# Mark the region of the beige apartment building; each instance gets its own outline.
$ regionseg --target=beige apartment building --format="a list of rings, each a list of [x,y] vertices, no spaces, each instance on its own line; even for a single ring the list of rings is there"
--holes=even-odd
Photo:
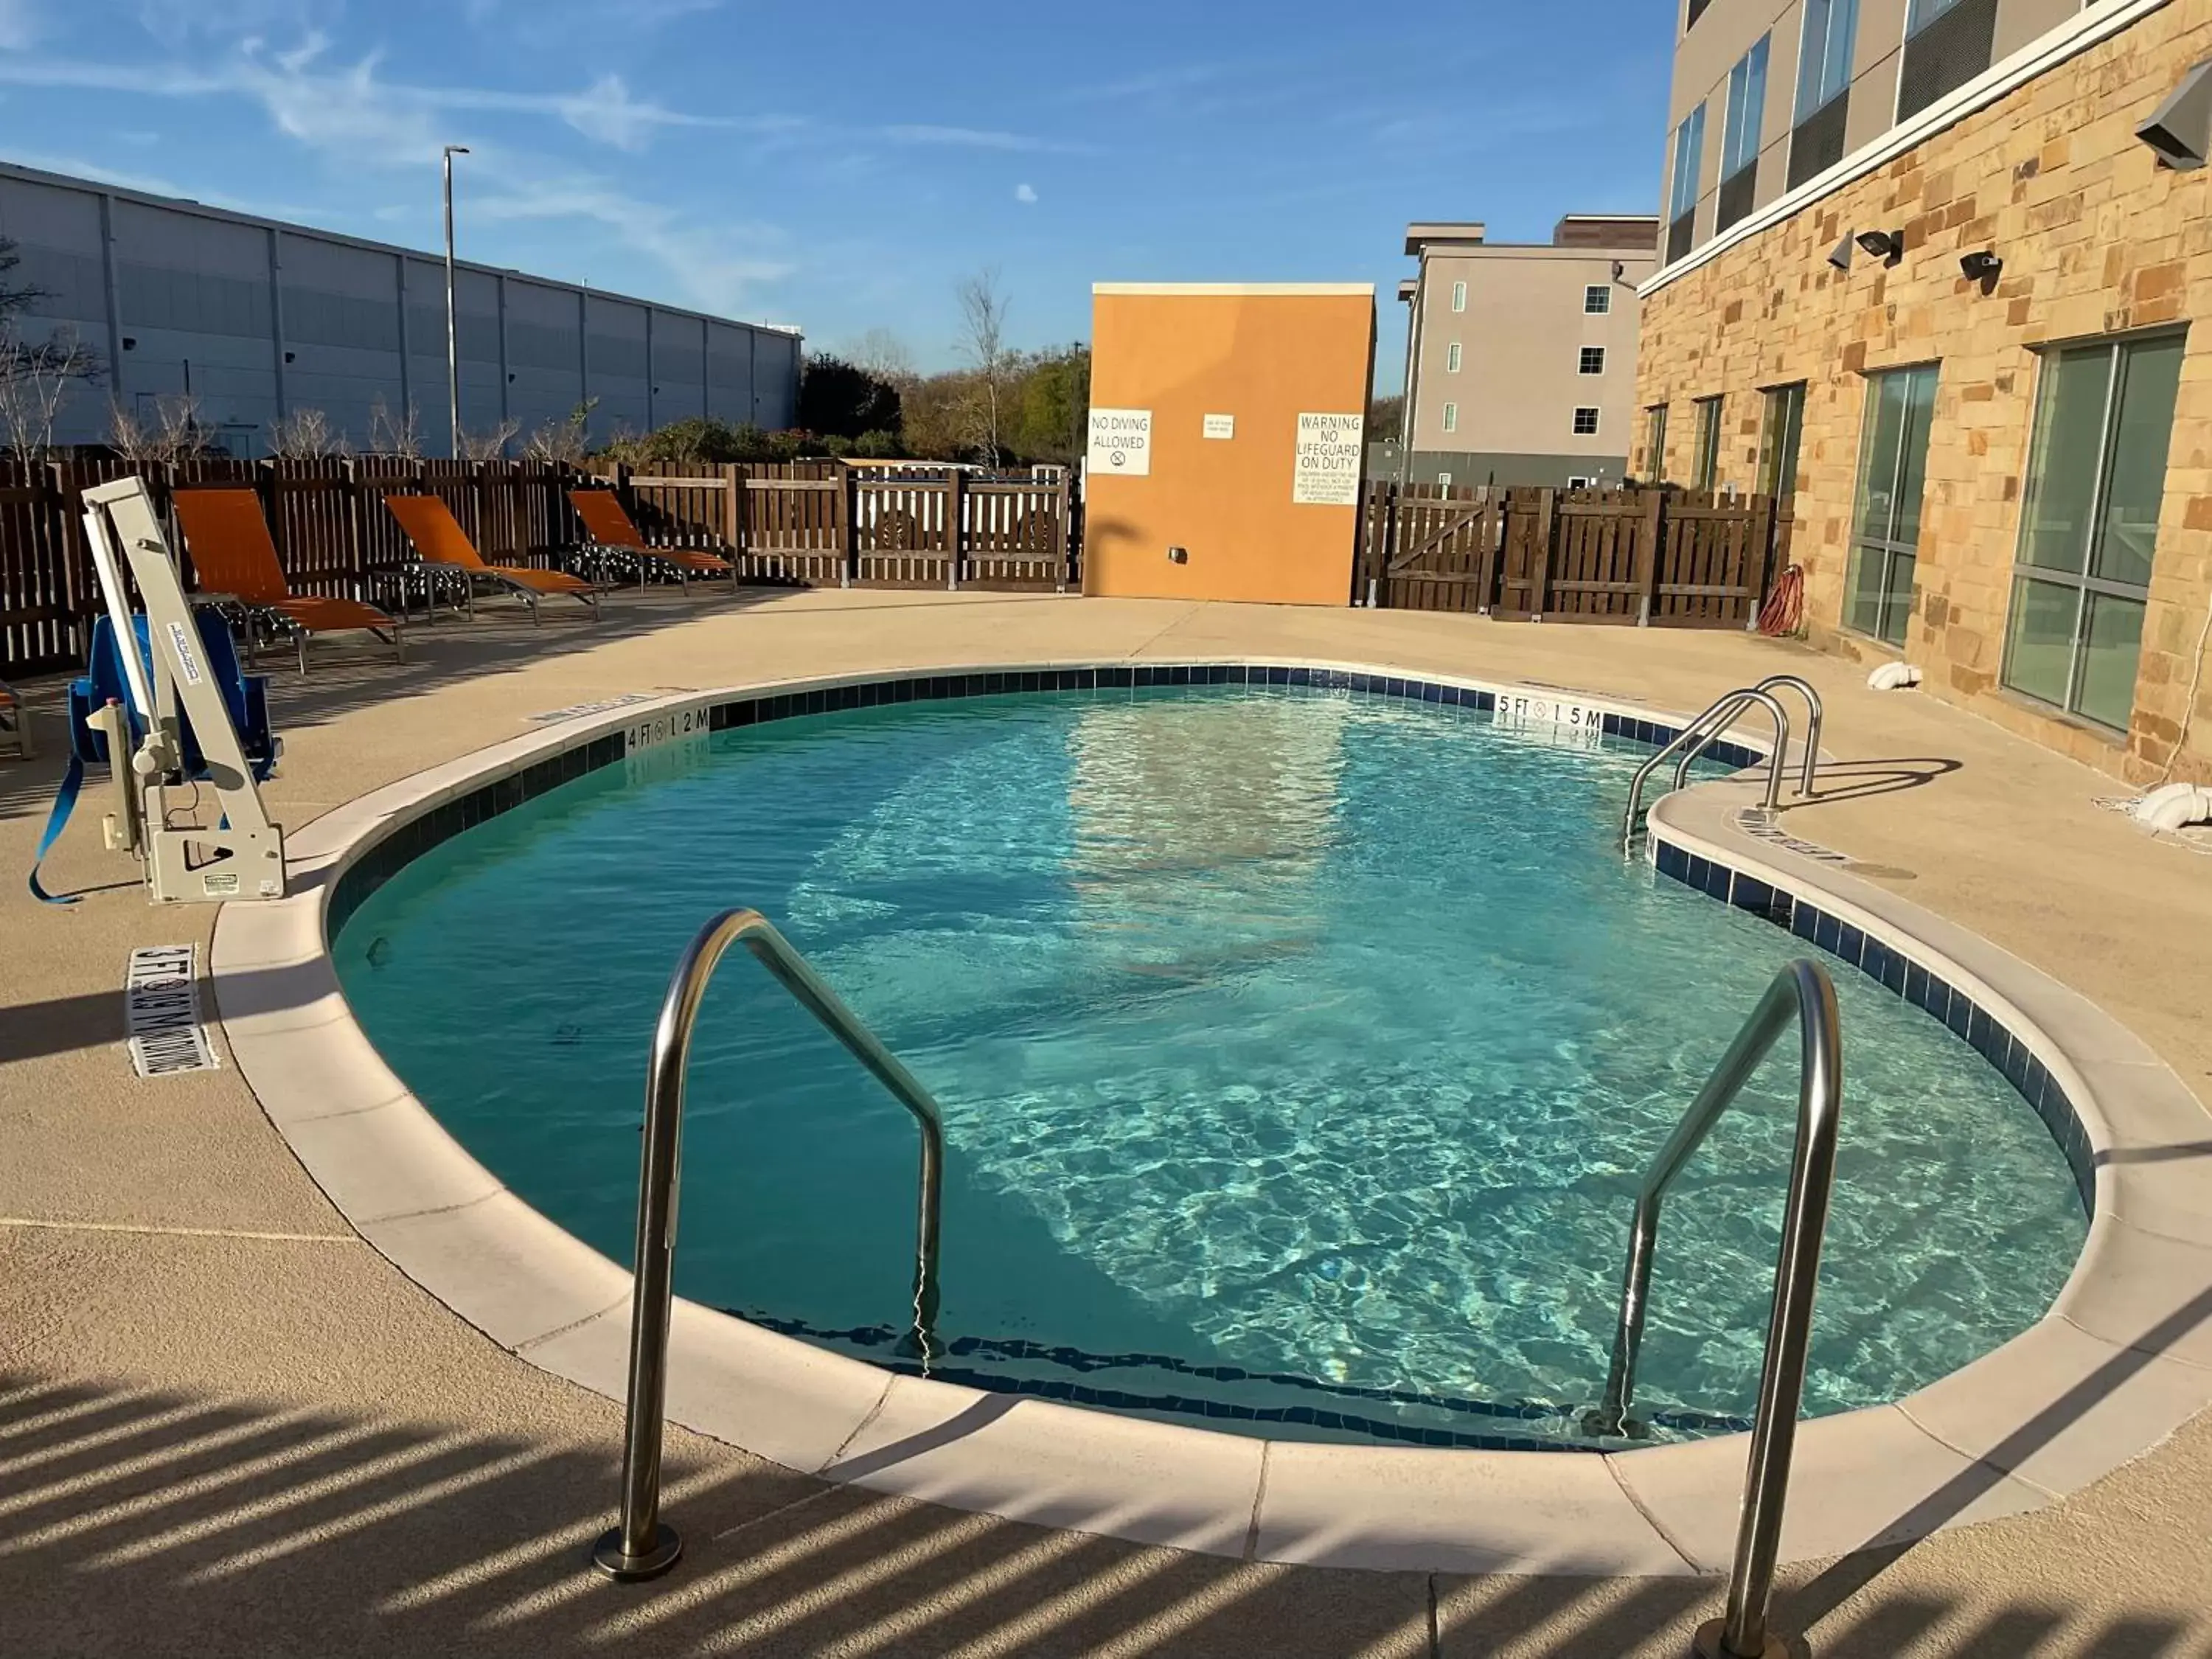
[[[1636,470],[1692,487],[1753,489],[1794,498],[1790,557],[1804,571],[1808,631],[1817,644],[1873,662],[1899,655],[1923,670],[1923,689],[2136,783],[2212,780],[2212,716],[2204,648],[2212,628],[2212,0],[1691,0],[1679,14],[1662,267],[1643,287]]]
[[[1400,299],[1409,305],[1405,431],[1410,453],[1392,453],[1376,461],[1377,475],[1419,483],[1577,485],[1619,484],[1626,472],[1634,422],[1639,284],[1653,273],[1658,222],[1653,218],[1571,216],[1560,221],[1549,244],[1490,243],[1480,222],[1418,223],[1408,227],[1405,252],[1419,260],[1418,275],[1401,284]]]

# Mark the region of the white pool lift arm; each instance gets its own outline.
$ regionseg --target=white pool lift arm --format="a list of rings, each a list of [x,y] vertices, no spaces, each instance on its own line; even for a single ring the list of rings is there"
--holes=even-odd
[[[112,707],[93,716],[108,734],[118,809],[108,826],[108,844],[143,859],[149,896],[155,903],[240,899],[273,900],[285,896],[283,830],[269,820],[221,686],[210,672],[198,625],[144,481],[133,476],[86,489],[84,524],[102,595],[118,640],[127,689],[143,735],[131,752],[129,722]],[[189,720],[222,813],[213,827],[171,827],[170,781],[184,766],[179,716]],[[150,663],[138,652],[130,601],[134,581],[148,617]]]

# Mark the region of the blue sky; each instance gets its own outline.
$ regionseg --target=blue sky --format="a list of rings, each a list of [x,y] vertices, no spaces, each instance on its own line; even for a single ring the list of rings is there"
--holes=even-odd
[[[0,0],[0,156],[427,249],[439,244],[437,151],[464,143],[459,213],[463,256],[744,318],[802,325],[812,346],[836,349],[888,328],[925,369],[954,362],[958,279],[991,267],[1011,299],[1010,335],[1026,347],[1084,337],[1094,280],[1375,280],[1382,295],[1380,382],[1399,379],[1403,225],[1413,218],[1485,218],[1494,240],[1543,240],[1561,212],[1653,211],[1660,184],[1672,0],[1407,0],[1370,7],[1304,0],[911,6],[852,0]]]

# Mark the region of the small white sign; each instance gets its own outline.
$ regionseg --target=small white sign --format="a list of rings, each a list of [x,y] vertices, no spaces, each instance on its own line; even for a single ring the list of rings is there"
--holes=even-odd
[[[670,711],[630,726],[625,732],[625,755],[633,755],[647,749],[690,737],[704,735],[711,732],[711,712],[708,704],[702,703],[693,707]]]
[[[1364,414],[1301,413],[1298,417],[1295,458],[1293,501],[1297,504],[1358,506],[1363,460]]]
[[[1220,414],[1208,414],[1204,416],[1203,435],[1206,440],[1232,440],[1235,435],[1236,421],[1234,415]]]
[[[1150,410],[1122,410],[1094,408],[1090,411],[1087,468],[1091,477],[1112,475],[1149,477],[1152,414]]]

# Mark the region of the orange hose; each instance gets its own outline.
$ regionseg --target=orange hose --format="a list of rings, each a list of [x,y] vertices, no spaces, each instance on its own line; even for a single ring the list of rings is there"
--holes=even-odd
[[[1758,617],[1758,629],[1763,634],[1778,637],[1795,635],[1802,624],[1804,591],[1802,567],[1792,564],[1780,577]]]

